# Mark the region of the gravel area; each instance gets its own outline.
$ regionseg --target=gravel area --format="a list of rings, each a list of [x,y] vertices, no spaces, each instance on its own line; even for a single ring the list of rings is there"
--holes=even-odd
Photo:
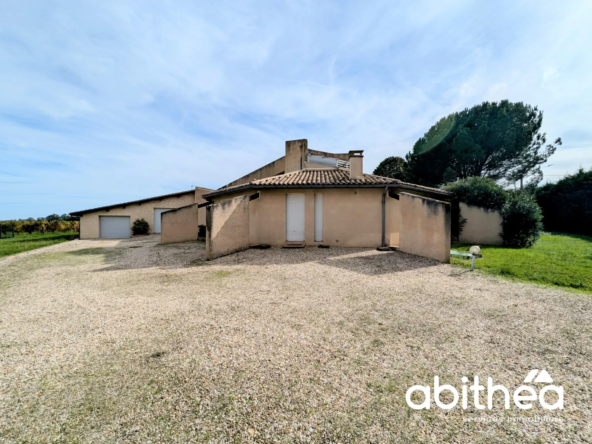
[[[73,241],[0,262],[0,442],[350,442],[501,443],[592,442],[592,406],[590,397],[592,300],[589,295],[509,281],[404,254],[363,249],[330,248],[249,250],[206,263],[203,242],[160,245],[158,235],[124,240]],[[460,389],[462,376],[490,378],[510,388],[517,388],[531,369],[546,369],[565,390],[565,409],[548,412],[535,405],[532,410],[502,409],[498,398],[494,411],[456,408],[414,411],[406,405],[405,392],[412,384],[433,385],[434,375]],[[524,422],[519,419],[553,418],[558,422]]]

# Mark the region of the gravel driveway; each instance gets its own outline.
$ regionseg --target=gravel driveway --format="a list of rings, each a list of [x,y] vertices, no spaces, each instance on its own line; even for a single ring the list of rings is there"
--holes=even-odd
[[[589,295],[507,281],[396,252],[338,248],[250,250],[206,263],[203,242],[160,246],[159,235],[120,241],[72,241],[14,259],[0,260],[0,442],[455,442],[459,443],[522,442],[592,442],[592,408],[590,400],[592,300]],[[546,369],[565,390],[565,409],[549,412],[538,407],[531,410],[503,409],[476,411],[473,407],[414,411],[405,402],[405,391],[414,384],[433,385],[434,375],[459,388],[461,376],[493,377],[496,383],[517,388],[531,369]],[[514,419],[548,417],[559,422],[519,422]],[[504,418],[504,422],[474,422],[480,418]]]

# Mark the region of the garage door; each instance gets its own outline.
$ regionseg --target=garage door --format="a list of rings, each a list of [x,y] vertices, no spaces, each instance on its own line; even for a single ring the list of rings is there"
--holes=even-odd
[[[154,212],[154,233],[161,233],[161,214],[164,212],[171,210],[172,209],[155,209]]]
[[[99,216],[100,228],[100,238],[111,239],[130,238],[130,216]]]

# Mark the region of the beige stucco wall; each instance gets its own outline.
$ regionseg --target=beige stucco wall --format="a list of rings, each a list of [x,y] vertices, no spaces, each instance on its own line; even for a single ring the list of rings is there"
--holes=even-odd
[[[451,235],[451,211],[449,203],[406,193],[399,193],[400,199],[401,224],[399,249],[404,252],[434,259],[448,263],[450,259]]]
[[[192,205],[163,213],[161,219],[161,243],[165,244],[181,242],[194,241],[198,239],[198,211],[202,210],[205,219],[205,208],[198,209],[198,204],[192,204]]]
[[[202,198],[202,195],[213,192],[214,190],[201,187],[196,187],[195,190],[195,203],[199,203],[198,204],[206,202],[206,200]],[[204,222],[205,220],[205,212],[204,214]]]
[[[349,247],[377,247],[382,245],[382,199],[383,189],[336,189],[320,190],[324,196],[323,233],[323,243],[330,245]],[[389,246],[391,232],[390,227],[392,208],[398,204],[395,200],[387,199],[385,241]],[[307,227],[307,235],[310,231],[312,241],[314,237],[314,199],[306,199],[312,202],[312,210],[311,225]]]
[[[501,245],[503,241],[500,235],[502,220],[501,214],[497,211],[475,206],[470,206],[462,202],[458,205],[460,205],[461,216],[467,220],[460,234],[459,242],[480,245]]]
[[[382,189],[359,188],[361,189],[323,189],[259,190],[259,199],[251,200],[249,206],[249,245],[263,244],[276,245],[286,245],[286,195],[290,193],[301,193],[305,195],[305,242],[308,246],[321,244],[348,247],[379,247],[382,241]],[[400,218],[399,201],[387,197],[385,218],[386,222],[385,239],[387,246],[398,246]],[[323,194],[323,240],[319,242],[314,241],[314,199],[315,193]],[[230,199],[235,195],[216,198],[215,203]],[[252,194],[256,191],[248,191],[247,196]]]
[[[154,209],[163,208],[177,208],[195,203],[195,192],[188,192],[188,193],[175,197],[166,198],[161,200],[154,200],[137,204],[132,204],[125,207],[117,207],[106,210],[98,211],[84,214],[80,220],[80,235],[81,239],[96,239],[100,237],[99,216],[130,216],[130,227],[136,219],[143,218],[149,223],[151,232],[154,227]]]
[[[195,201],[198,205],[206,202],[206,200],[202,198],[202,195],[215,191],[210,189],[200,187],[196,187],[196,192]],[[206,226],[206,209],[207,208],[203,207],[198,209],[198,226]]]
[[[249,195],[245,195],[230,199],[218,203],[207,206],[206,219],[206,258],[209,260],[249,248]]]

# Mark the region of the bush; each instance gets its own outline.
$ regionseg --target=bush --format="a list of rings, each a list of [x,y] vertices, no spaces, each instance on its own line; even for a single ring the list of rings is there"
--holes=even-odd
[[[142,219],[136,219],[133,224],[132,226],[132,230],[134,235],[139,235],[148,234],[150,230],[150,228],[149,224],[145,219],[141,218]]]
[[[505,246],[517,248],[527,248],[531,246],[538,240],[543,229],[541,209],[535,201],[534,197],[524,192],[519,192],[509,195],[507,201],[501,210],[501,214],[503,219],[501,235]]]
[[[480,177],[471,177],[450,183],[444,186],[445,190],[453,193],[455,200],[466,203],[468,205],[478,206],[490,209],[501,210],[505,203],[507,198],[507,192],[492,179]]]
[[[543,223],[546,231],[554,231],[588,235],[592,235],[592,169],[586,172],[581,168],[577,173],[566,177],[553,184],[549,183],[539,188],[536,193],[536,198],[543,215]]]

